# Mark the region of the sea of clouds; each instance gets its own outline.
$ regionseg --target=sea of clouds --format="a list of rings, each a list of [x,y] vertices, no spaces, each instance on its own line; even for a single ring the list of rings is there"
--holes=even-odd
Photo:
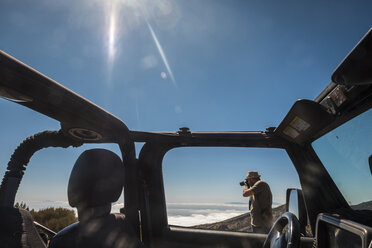
[[[248,212],[248,204],[241,202],[231,202],[229,203],[167,203],[167,208],[168,222],[170,225],[183,226],[188,227],[203,224],[213,223],[225,220]],[[31,207],[36,209],[40,209],[48,207],[62,207],[77,210],[70,207],[67,201],[46,201],[36,202],[38,201],[31,202]],[[116,213],[120,212],[120,210],[125,204],[117,202],[112,205],[112,211],[110,212]],[[278,203],[274,203],[273,205],[278,205]]]
[[[248,203],[243,203],[238,202],[234,203],[168,203],[167,205],[168,223],[171,225],[186,226],[192,226],[217,222],[231,218],[248,212]]]
[[[248,212],[248,203],[233,202],[235,203],[167,203],[168,224],[172,225],[183,226],[187,227],[202,224],[212,223],[217,222],[237,216]],[[112,206],[112,212],[119,212],[121,207],[123,207],[124,203],[117,203]]]
[[[228,203],[167,203],[167,207],[168,223],[170,225],[183,226],[188,227],[202,224],[206,224],[218,222],[235,217],[248,212],[248,203],[238,202],[232,202]],[[123,207],[123,203],[113,204],[112,212],[118,212]],[[282,203],[273,203],[273,207],[280,205]]]

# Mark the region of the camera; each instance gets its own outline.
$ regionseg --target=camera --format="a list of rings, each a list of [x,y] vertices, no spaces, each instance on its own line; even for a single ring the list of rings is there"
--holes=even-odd
[[[240,184],[239,182],[240,186],[244,186],[248,185],[248,184],[247,180],[243,180],[245,181],[241,181]]]

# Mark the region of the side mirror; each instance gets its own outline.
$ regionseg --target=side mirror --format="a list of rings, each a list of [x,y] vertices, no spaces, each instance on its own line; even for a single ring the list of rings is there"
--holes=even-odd
[[[372,154],[369,158],[369,165],[371,174],[372,176]]]
[[[307,221],[307,213],[306,208],[303,197],[302,190],[293,188],[289,188],[286,192],[286,211],[292,213],[296,216],[300,223],[300,231],[303,235],[304,234],[306,233],[305,227],[306,229]]]

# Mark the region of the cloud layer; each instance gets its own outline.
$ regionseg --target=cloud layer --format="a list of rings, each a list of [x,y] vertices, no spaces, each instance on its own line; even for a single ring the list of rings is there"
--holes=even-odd
[[[168,223],[171,225],[183,226],[188,227],[198,225],[218,222],[235,217],[248,212],[248,204],[240,202],[232,202],[230,203],[167,203],[167,207]],[[66,201],[57,201],[45,200],[43,201],[31,201],[26,203],[32,208],[35,208],[36,210],[48,207],[62,207],[76,210],[75,208],[71,208]],[[119,213],[120,209],[124,207],[124,203],[117,202],[112,205],[111,213]],[[277,205],[280,203],[275,203],[272,205]]]
[[[167,206],[168,222],[170,225],[187,226],[192,226],[202,224],[212,223],[222,221],[248,212],[248,207],[246,203],[182,203],[168,203]]]

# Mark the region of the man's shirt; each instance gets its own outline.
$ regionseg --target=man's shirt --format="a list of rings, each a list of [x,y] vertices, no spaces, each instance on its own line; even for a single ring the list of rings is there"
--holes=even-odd
[[[259,180],[249,189],[255,194],[251,196],[250,212],[251,210],[251,225],[257,227],[271,227],[273,222],[272,209],[272,194],[269,186],[265,181]]]

